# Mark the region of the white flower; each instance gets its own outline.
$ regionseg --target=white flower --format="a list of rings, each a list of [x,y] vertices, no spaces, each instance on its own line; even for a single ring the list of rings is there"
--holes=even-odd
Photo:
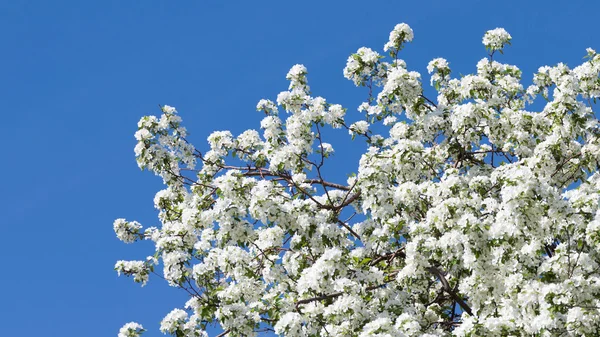
[[[228,150],[232,147],[234,143],[233,141],[233,137],[230,131],[215,131],[208,137],[208,141],[210,145],[212,150]]]
[[[160,223],[143,231],[139,223],[118,218],[112,226],[118,238],[127,243],[149,238],[155,250],[143,261],[117,261],[114,270],[144,284],[160,262],[166,283],[186,290],[190,297],[183,310],[175,309],[161,321],[161,332],[184,337],[207,337],[204,327],[214,323],[232,335],[254,336],[257,329],[271,329],[284,336],[467,336],[532,335],[596,336],[600,319],[600,264],[597,259],[600,248],[600,124],[590,104],[600,96],[600,56],[590,49],[583,64],[571,68],[562,63],[538,69],[529,88],[524,90],[520,68],[493,60],[492,54],[512,41],[504,29],[488,31],[483,38],[490,55],[477,62],[475,71],[452,79],[448,61],[438,57],[427,64],[435,94],[423,91],[421,76],[396,55],[414,36],[409,26],[400,23],[392,32],[386,47],[392,57],[390,61],[365,46],[348,58],[343,74],[361,88],[358,123],[345,122],[346,109],[308,91],[306,66],[294,65],[287,75],[291,86],[276,99],[289,114],[280,119],[275,102],[261,99],[256,108],[265,113],[260,124],[263,131],[249,129],[234,138],[229,130],[211,133],[207,150],[196,150],[186,139],[187,132],[174,108],[165,106],[160,117],[147,116],[139,119],[135,152],[138,165],[158,175],[166,186],[153,198]],[[342,162],[331,165],[332,139],[340,126],[346,128],[356,142],[335,149]],[[119,337],[138,336],[144,329],[132,321],[121,328]],[[534,102],[539,94],[548,102]],[[202,168],[193,168],[197,158]]]
[[[138,337],[145,331],[143,327],[143,326],[138,323],[134,322],[129,322],[124,325],[124,326],[120,328],[119,332],[118,337]]]
[[[261,110],[268,114],[277,114],[278,110],[278,109],[275,103],[270,100],[265,99],[261,99],[258,103],[256,107],[257,111],[262,111]]]
[[[324,115],[324,121],[329,124],[334,128],[340,128],[342,125],[346,111],[345,110],[341,105],[337,104],[334,104],[329,107],[328,111]]]
[[[165,316],[161,322],[160,330],[164,333],[168,333],[172,334],[179,330],[183,330],[184,325],[189,315],[184,311],[180,309],[175,309]]]
[[[397,121],[397,117],[393,116],[389,116],[385,118],[383,122],[384,125],[391,125],[393,124]]]
[[[122,241],[126,243],[134,243],[137,239],[141,237],[140,230],[143,227],[136,221],[128,222],[124,219],[121,218],[114,221],[113,227],[116,234],[118,238]]]
[[[301,315],[295,312],[286,312],[278,321],[274,327],[275,331],[278,335],[295,336],[302,336],[302,326],[303,320]]]
[[[362,61],[368,64],[372,64],[378,61],[380,57],[380,55],[376,52],[369,48],[363,47],[361,47],[357,52],[357,54],[361,57]]]
[[[449,70],[449,66],[447,60],[443,58],[436,58],[428,63],[427,69],[430,74],[436,69],[439,71],[444,71]]]
[[[162,108],[163,112],[167,114],[174,114],[178,111],[173,107],[168,105],[163,105]]]
[[[389,41],[384,45],[384,51],[388,52],[386,51],[393,49],[401,49],[402,44],[405,42],[410,42],[414,39],[414,34],[410,26],[404,23],[401,23],[396,25],[390,33],[389,37]]]
[[[153,136],[151,132],[144,128],[142,128],[135,133],[135,136],[136,140],[141,141],[147,140],[148,139],[153,138]]]
[[[115,269],[119,275],[122,273],[127,276],[133,276],[136,283],[142,283],[142,286],[146,285],[149,278],[149,274],[150,270],[149,266],[146,262],[142,261],[129,261],[119,260],[115,265]]]
[[[361,134],[366,134],[368,130],[369,124],[367,121],[359,121],[352,124],[349,129],[349,133],[352,134],[356,133]]]
[[[485,47],[491,51],[500,50],[505,46],[503,45],[509,44],[512,38],[511,35],[502,28],[498,28],[491,30],[487,31],[484,36],[482,42],[485,46]]]
[[[323,143],[321,144],[322,150],[324,155],[328,155],[334,152],[333,146],[329,143]]]
[[[305,66],[300,64],[296,64],[291,68],[286,76],[286,79],[293,81],[299,81],[307,74],[307,70]]]

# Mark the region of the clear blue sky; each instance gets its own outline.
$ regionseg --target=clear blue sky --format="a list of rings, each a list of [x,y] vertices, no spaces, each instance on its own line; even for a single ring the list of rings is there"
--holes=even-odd
[[[0,97],[2,105],[0,175],[3,179],[0,196],[0,257],[0,336],[83,336],[96,337],[115,336],[122,324],[135,319],[148,329],[147,337],[159,336],[158,323],[165,314],[185,301],[184,294],[155,278],[144,289],[126,278],[119,278],[112,269],[117,259],[139,259],[151,254],[152,244],[124,245],[115,238],[111,224],[116,217],[140,220],[145,226],[158,225],[152,202],[155,193],[162,187],[159,179],[137,168],[133,153],[135,124],[142,115],[159,113],[158,104],[177,106],[198,147],[204,149],[206,136],[214,129],[230,129],[235,135],[246,129],[258,127],[261,116],[254,110],[260,98],[273,98],[288,87],[284,75],[294,63],[306,64],[313,94],[326,97],[328,101],[345,105],[353,116],[365,93],[343,78],[342,72],[347,56],[363,45],[380,51],[395,23],[406,22],[415,30],[415,41],[401,53],[411,69],[424,73],[427,62],[435,57],[447,57],[455,74],[473,72],[477,61],[486,55],[480,39],[486,30],[503,26],[513,37],[513,44],[499,60],[520,66],[528,83],[537,67],[562,61],[572,66],[580,63],[587,47],[600,48],[597,21],[600,3],[596,1],[295,1],[276,1],[156,0],[50,1],[0,0]],[[352,158],[352,143],[336,150],[338,159]]]

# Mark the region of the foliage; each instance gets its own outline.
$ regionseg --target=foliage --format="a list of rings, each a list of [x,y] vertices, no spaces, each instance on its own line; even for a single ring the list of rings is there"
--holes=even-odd
[[[170,285],[186,290],[191,297],[185,306],[169,313],[161,323],[161,331],[177,336],[207,336],[206,326],[217,322],[228,336],[254,336],[267,330],[286,336],[593,336],[600,330],[600,173],[600,126],[592,109],[600,93],[600,55],[589,48],[586,62],[572,69],[563,64],[540,68],[529,88],[523,88],[520,69],[493,59],[511,42],[511,36],[502,28],[486,31],[483,41],[489,55],[477,63],[477,72],[454,79],[447,61],[438,57],[427,66],[438,98],[425,97],[420,73],[409,70],[398,54],[414,36],[407,24],[397,24],[384,48],[390,58],[364,47],[349,57],[343,75],[357,85],[369,88],[369,98],[358,108],[365,118],[349,125],[345,120],[346,108],[310,94],[304,65],[294,65],[286,76],[291,85],[273,101],[261,100],[256,108],[264,114],[260,131],[250,129],[235,137],[228,131],[216,131],[207,138],[211,149],[202,153],[186,140],[187,133],[175,108],[163,105],[161,117],[147,116],[139,120],[135,152],[139,166],[162,177],[166,186],[154,199],[162,227],[142,230],[140,223],[119,219],[113,224],[118,237],[126,243],[151,239],[157,248],[155,254],[142,261],[118,261],[116,270],[145,285],[161,260],[163,275]],[[368,144],[355,173],[343,183],[328,180],[322,173],[335,149],[324,138],[325,128],[346,129],[354,139]],[[121,330],[123,336],[137,336],[143,327],[130,322]],[[538,95],[547,101],[540,111],[529,111]]]

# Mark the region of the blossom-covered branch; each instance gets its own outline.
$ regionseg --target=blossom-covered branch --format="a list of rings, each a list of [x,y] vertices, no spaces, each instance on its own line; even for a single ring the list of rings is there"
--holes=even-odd
[[[424,88],[421,73],[410,69],[400,53],[415,36],[407,23],[393,28],[383,49],[387,56],[364,46],[348,58],[343,76],[369,91],[353,116],[341,105],[312,94],[308,85],[308,69],[296,64],[287,74],[290,85],[273,100],[261,99],[256,106],[261,113],[260,129],[250,129],[236,136],[229,131],[212,132],[205,152],[190,143],[177,110],[169,106],[161,106],[161,116],[144,116],[137,125],[135,153],[138,165],[162,177],[166,188],[155,195],[159,224],[144,230],[140,222],[117,219],[112,226],[118,238],[126,243],[150,239],[156,251],[140,261],[117,261],[115,270],[144,285],[158,274],[170,285],[185,290],[190,300],[168,313],[161,323],[160,331],[176,336],[207,336],[208,325],[219,325],[223,332],[217,336],[256,336],[266,332],[286,336],[598,336],[600,326],[600,124],[593,109],[600,94],[600,54],[588,48],[586,61],[572,69],[563,63],[539,68],[529,88],[522,85],[522,72],[517,66],[498,62],[513,39],[502,27],[485,32],[483,42],[486,49],[474,73],[454,78],[448,59],[436,58],[427,65],[430,88]],[[338,130],[364,152],[358,163],[335,163],[334,143],[341,141],[326,129]],[[145,329],[132,321],[121,328],[118,336],[139,336]]]

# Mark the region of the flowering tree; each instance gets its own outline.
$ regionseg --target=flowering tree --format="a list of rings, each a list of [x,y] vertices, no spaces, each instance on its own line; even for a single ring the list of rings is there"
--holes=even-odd
[[[162,227],[143,230],[139,222],[117,219],[113,225],[118,238],[127,243],[145,239],[154,241],[157,252],[143,261],[118,261],[115,269],[144,285],[161,259],[163,277],[172,286],[186,290],[191,298],[183,306],[170,312],[161,323],[160,331],[177,336],[207,336],[206,326],[217,322],[224,330],[219,336],[253,336],[269,330],[284,336],[595,336],[600,332],[600,125],[592,110],[600,92],[600,54],[588,48],[586,62],[572,69],[563,64],[540,68],[529,88],[523,88],[520,69],[494,59],[512,39],[501,27],[484,33],[483,42],[489,55],[477,63],[477,73],[452,79],[448,61],[434,58],[427,68],[438,97],[425,97],[419,72],[409,71],[399,53],[414,34],[406,23],[395,26],[384,48],[390,58],[364,47],[349,57],[343,75],[357,85],[369,88],[368,99],[357,109],[365,115],[352,125],[345,120],[346,108],[310,94],[304,65],[294,65],[287,76],[291,86],[277,96],[277,103],[262,99],[256,108],[264,114],[260,131],[250,129],[235,137],[228,131],[215,132],[207,138],[211,149],[203,153],[190,144],[175,108],[163,105],[161,117],[145,116],[138,123],[136,154],[138,165],[162,177],[166,186],[154,199]],[[346,129],[354,140],[368,143],[355,174],[342,183],[321,174],[334,149],[323,137],[325,128]],[[145,330],[134,322],[124,325],[118,336],[137,336]],[[539,95],[547,102],[539,112],[527,111]]]

